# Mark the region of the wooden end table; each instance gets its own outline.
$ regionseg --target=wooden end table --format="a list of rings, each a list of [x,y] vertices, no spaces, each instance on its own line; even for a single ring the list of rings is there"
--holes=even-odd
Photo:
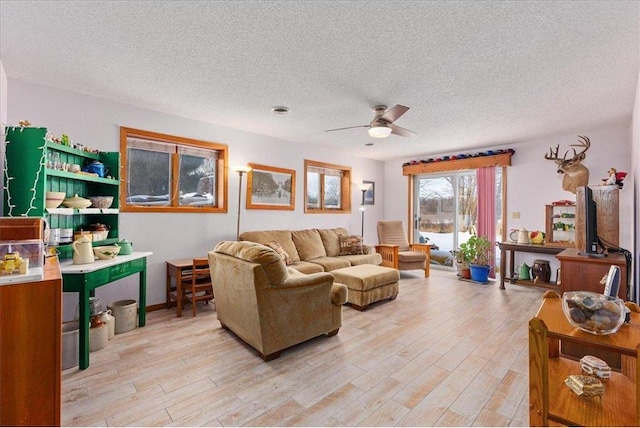
[[[182,285],[184,277],[189,277],[193,264],[193,258],[189,258],[187,259],[183,259],[166,261],[166,308],[169,309],[174,301],[175,301],[177,309],[177,317],[182,317]],[[173,277],[176,281],[176,285],[173,288],[172,279]]]

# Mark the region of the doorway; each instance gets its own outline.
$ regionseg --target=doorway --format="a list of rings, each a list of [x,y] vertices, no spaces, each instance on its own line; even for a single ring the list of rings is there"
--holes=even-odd
[[[431,250],[431,264],[453,268],[453,258],[450,252],[468,240],[470,236],[476,232],[477,222],[477,183],[475,170],[465,170],[440,174],[433,174],[414,176],[414,202],[415,212],[413,213],[414,241],[431,243],[439,248]]]

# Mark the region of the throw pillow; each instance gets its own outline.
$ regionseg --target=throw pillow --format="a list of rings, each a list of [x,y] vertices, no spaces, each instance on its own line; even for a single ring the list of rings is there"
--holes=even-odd
[[[362,237],[357,235],[340,235],[340,255],[353,255],[364,254],[363,252]]]
[[[264,244],[277,252],[280,256],[285,264],[286,265],[292,265],[293,263],[292,259],[291,258],[287,252],[278,242],[274,241],[271,241]]]

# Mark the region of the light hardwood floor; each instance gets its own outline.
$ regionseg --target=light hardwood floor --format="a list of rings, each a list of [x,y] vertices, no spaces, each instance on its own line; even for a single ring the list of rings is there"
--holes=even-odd
[[[284,351],[279,359],[266,363],[250,348],[228,331],[221,328],[212,305],[199,304],[197,317],[192,319],[188,310],[182,318],[176,318],[175,309],[156,311],[148,314],[146,327],[115,336],[105,349],[90,354],[91,366],[83,371],[74,368],[63,371],[62,424],[68,426],[465,426],[528,426],[528,322],[535,314],[542,300],[543,289],[507,285],[507,291],[499,290],[498,284],[480,285],[458,281],[453,273],[433,269],[429,280],[403,271],[398,299],[377,303],[362,313],[344,306],[342,328],[337,336],[316,338]]]

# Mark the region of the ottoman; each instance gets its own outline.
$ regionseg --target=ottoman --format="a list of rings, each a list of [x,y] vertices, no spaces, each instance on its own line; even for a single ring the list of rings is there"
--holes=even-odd
[[[398,293],[399,270],[375,265],[363,264],[334,270],[330,272],[334,277],[336,283],[340,283],[346,285],[348,289],[348,301],[354,309],[361,310],[365,310],[369,304],[388,298],[391,300],[395,299]]]

